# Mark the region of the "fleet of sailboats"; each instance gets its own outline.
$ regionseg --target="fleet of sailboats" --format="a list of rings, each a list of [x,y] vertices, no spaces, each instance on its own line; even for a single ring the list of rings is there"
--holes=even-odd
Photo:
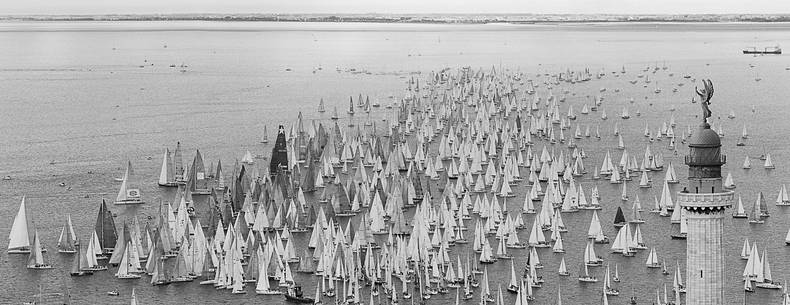
[[[641,230],[657,220],[680,225],[680,233],[671,235],[683,239],[687,228],[684,211],[673,197],[680,180],[670,160],[664,164],[663,147],[649,146],[635,154],[626,125],[615,124],[616,150],[602,152],[591,171],[582,143],[591,137],[591,124],[580,123],[572,107],[560,112],[560,99],[571,98],[568,93],[543,99],[517,91],[498,73],[465,71],[456,76],[468,83],[451,81],[452,76],[437,73],[429,86],[409,81],[411,97],[393,105],[384,136],[361,127],[343,128],[336,122],[302,124],[301,114],[290,130],[280,128],[274,150],[284,155],[284,164],[262,169],[249,150],[224,173],[221,163],[207,167],[199,149],[190,163],[185,161],[180,141],[173,152],[164,148],[157,185],[173,188],[175,196],[162,201],[142,229],[136,214],[118,222],[103,199],[91,235],[81,243],[67,214],[56,246],[60,253],[75,255],[70,274],[77,277],[117,267],[115,278],[133,280],[149,276],[152,286],[194,281],[236,294],[244,294],[252,282],[258,295],[281,295],[287,287],[289,300],[310,299],[296,294],[301,274],[313,274],[319,283],[311,303],[320,304],[322,298],[335,297],[337,302],[360,303],[362,286],[370,285],[370,299],[382,294],[394,303],[417,296],[423,301],[456,287],[456,301],[472,299],[477,288],[481,301],[503,303],[501,287],[491,285],[486,265],[511,260],[509,277],[494,273],[494,285],[507,280],[506,290],[516,294],[516,303],[523,305],[534,299],[533,290],[543,284],[541,256],[560,255],[559,265],[546,265],[561,276],[569,276],[565,258],[580,257],[578,281],[597,282],[595,267],[606,265],[602,291],[602,303],[621,293],[613,283],[621,282],[617,263],[612,274],[608,259],[595,253],[610,242],[611,253],[629,258],[648,248]],[[9,253],[29,253],[27,268],[50,269],[38,232],[30,227],[24,196],[9,235]],[[783,286],[773,279],[765,250],[761,258],[747,240],[740,255],[748,259],[746,277],[757,288],[778,289]],[[129,160],[115,204],[144,204],[140,184]],[[649,248],[645,265],[673,274],[673,291],[684,292],[681,265],[671,268],[659,258],[655,247]],[[646,143],[664,140],[675,153],[674,117],[657,129],[645,128]],[[761,192],[748,214],[739,198],[733,217],[750,217],[750,223],[760,223],[769,213]],[[639,193],[649,192],[654,180],[663,187],[651,211],[670,218],[643,217]],[[579,218],[590,219],[584,250],[563,234],[574,231]],[[370,113],[376,105],[361,96],[349,99],[349,116],[357,110]],[[595,96],[589,106],[584,103],[579,118],[600,109],[602,121],[607,119],[602,96]],[[598,210],[615,211],[616,238],[609,240],[612,228],[601,224]],[[429,102],[443,82],[460,86],[445,91],[457,97],[443,102]],[[471,250],[465,264],[449,249],[469,243]],[[776,199],[776,205],[790,205],[784,184]],[[562,76],[580,82],[591,75],[588,70]],[[736,187],[730,172],[723,184],[728,190]],[[620,201],[598,193],[603,192],[620,193]],[[770,154],[766,154],[764,168],[774,168]],[[620,118],[631,119],[628,107],[623,107]],[[261,143],[269,142],[266,125]],[[678,129],[681,140],[692,134]],[[595,138],[600,139],[599,125],[595,124]],[[530,91],[542,84],[529,82]],[[322,98],[318,112],[326,111]],[[296,241],[297,237],[307,239],[306,245]],[[496,87],[502,94],[485,91]],[[336,106],[332,119],[339,119]],[[743,167],[750,168],[748,156]],[[523,276],[515,271],[523,266]]]

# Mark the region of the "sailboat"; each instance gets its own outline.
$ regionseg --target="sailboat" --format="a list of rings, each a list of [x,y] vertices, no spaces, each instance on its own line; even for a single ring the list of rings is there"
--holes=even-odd
[[[684,284],[683,283],[681,270],[678,261],[676,261],[676,268],[673,280],[673,291],[675,291],[678,295],[678,297],[680,293],[686,293],[686,289]]]
[[[102,200],[94,229],[93,236],[91,240],[95,249],[93,250],[99,254],[109,254],[114,250],[118,237],[117,230],[115,226],[114,219],[112,214],[107,207],[105,200]]]
[[[53,267],[45,261],[42,252],[42,248],[39,240],[39,236],[36,229],[34,232],[34,239],[33,246],[29,255],[27,266],[28,269],[35,269],[39,270],[46,269],[52,269]]]
[[[726,189],[732,189],[736,188],[736,185],[732,177],[732,175],[731,172],[729,172],[726,177],[723,186]]]
[[[569,276],[569,272],[568,272],[564,258],[562,256],[559,268],[558,273],[560,276]]]
[[[352,97],[350,97],[349,102],[349,110],[346,112],[350,115],[354,115],[355,111],[354,110],[354,106]]]
[[[272,290],[269,281],[268,272],[268,268],[269,262],[265,259],[259,266],[259,272],[258,279],[256,287],[256,294],[269,295],[279,295],[283,293],[278,290]],[[312,258],[308,257],[305,259],[312,260]]]
[[[31,247],[29,234],[28,231],[28,222],[26,210],[26,197],[23,195],[18,212],[14,219],[9,236],[9,243],[7,253],[10,254],[27,254],[31,252],[30,246]]]
[[[140,271],[136,267],[133,260],[137,259],[135,254],[129,254],[133,251],[137,251],[137,249],[133,249],[130,242],[128,242],[122,258],[115,276],[120,279],[138,279],[142,277],[136,273]]]
[[[77,251],[75,246],[76,242],[76,235],[73,228],[71,219],[70,214],[67,214],[67,219],[66,223],[62,228],[58,242],[57,247],[59,253],[76,253]]]
[[[750,255],[751,247],[750,247],[748,238],[746,238],[745,237],[740,256],[742,258],[741,259],[745,260],[749,259]]]
[[[514,293],[518,293],[520,288],[518,284],[518,283],[515,271],[514,263],[511,259],[511,271],[510,280],[509,284],[507,288],[508,291]]]
[[[592,282],[596,282],[599,280],[595,277],[590,275],[589,272],[587,264],[583,263],[582,263],[580,267],[579,275],[578,280],[585,283]]]
[[[265,143],[264,144],[269,142],[268,135],[267,127],[268,126],[264,125],[263,133],[263,137],[261,141],[261,143]],[[318,112],[322,112],[324,111],[320,111]],[[323,106],[322,104],[321,107]]]
[[[151,284],[154,286],[158,286],[171,284],[170,278],[168,275],[168,271],[165,267],[164,263],[166,258],[162,257],[162,258],[156,260],[154,264],[154,270],[151,279]]]
[[[776,201],[776,205],[779,206],[785,206],[790,205],[790,196],[788,196],[788,194],[785,183],[783,184],[777,197]]]
[[[615,296],[619,295],[619,290],[612,287],[611,281],[610,278],[610,268],[608,264],[607,263],[606,274],[603,287],[605,296],[606,295],[610,295]]]
[[[614,220],[614,226],[618,228],[623,226],[627,224],[621,207],[618,207],[616,213]]]
[[[767,169],[774,169],[775,167],[772,161],[770,153],[767,153],[765,159],[764,164],[764,168]]]
[[[134,204],[142,204],[145,202],[141,199],[141,195],[139,187],[134,177],[134,172],[132,166],[131,161],[128,161],[126,170],[124,175],[122,184],[118,194],[114,203],[119,205]]]
[[[768,213],[767,212],[767,207],[763,199],[762,192],[759,192],[757,198],[753,204],[751,212],[749,218],[749,224],[761,224],[765,221],[761,218],[767,217]]]
[[[158,183],[158,185],[166,187],[174,187],[178,185],[176,178],[175,165],[170,152],[168,148],[165,148]]]
[[[325,109],[325,105],[323,99],[324,98],[321,98],[318,106],[318,110],[316,110],[320,113],[324,113],[326,111]]]
[[[81,251],[81,247],[79,241],[76,244],[76,255],[73,256],[72,268],[70,272],[70,276],[80,276],[91,275],[94,273],[86,268],[88,268],[87,257],[85,251]]]
[[[762,263],[763,263],[762,270],[762,281],[758,274],[758,282],[754,285],[758,288],[771,289],[783,289],[782,285],[778,282],[774,282],[772,279],[772,275],[770,265],[768,261],[767,252],[765,248],[763,252]]]
[[[662,264],[658,261],[658,257],[656,253],[655,248],[651,248],[651,250],[649,254],[646,262],[646,266],[649,268],[661,268]]]
[[[746,218],[749,216],[748,215],[745,211],[742,200],[742,199],[739,193],[738,200],[735,211],[732,215],[733,218]]]

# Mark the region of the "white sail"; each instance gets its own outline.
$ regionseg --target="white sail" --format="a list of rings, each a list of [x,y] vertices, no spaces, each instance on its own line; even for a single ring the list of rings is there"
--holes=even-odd
[[[29,253],[31,245],[28,230],[28,222],[26,214],[26,200],[24,195],[21,201],[20,207],[12,225],[9,237],[8,253]]]
[[[29,255],[27,267],[33,269],[47,269],[51,268],[44,260],[42,249],[37,231],[34,231],[34,240],[31,251],[30,255]]]
[[[748,258],[750,254],[751,247],[750,247],[748,238],[747,237],[744,241],[741,252],[741,258],[744,259],[748,259]]]
[[[723,185],[724,188],[731,189],[736,187],[736,185],[732,177],[732,173],[730,171],[727,175]]]
[[[777,205],[786,205],[790,204],[790,197],[788,197],[788,193],[785,184],[783,184],[777,197],[776,202]]]
[[[119,192],[114,203],[117,204],[140,204],[144,203],[141,198],[140,190],[134,178],[134,173],[131,162],[128,160],[127,166]]]
[[[560,265],[558,271],[559,274],[564,275],[568,274],[568,273],[565,261],[563,256],[563,258],[561,260]]]
[[[766,153],[766,158],[764,164],[764,168],[767,169],[774,169],[775,167],[772,161],[770,153],[768,153],[767,155]]]
[[[173,161],[171,159],[169,149],[165,148],[163,155],[163,159],[161,167],[160,172],[158,183],[161,186],[170,186],[175,185],[175,181],[174,170],[173,166],[171,165]]]

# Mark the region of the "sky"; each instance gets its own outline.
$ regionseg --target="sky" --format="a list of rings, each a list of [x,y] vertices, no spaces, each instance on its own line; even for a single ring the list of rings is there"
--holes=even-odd
[[[767,14],[773,13],[790,14],[790,0],[0,0],[0,15],[59,14],[141,14],[160,13],[164,14],[177,13],[396,13],[521,13],[554,14],[718,14],[740,13]]]

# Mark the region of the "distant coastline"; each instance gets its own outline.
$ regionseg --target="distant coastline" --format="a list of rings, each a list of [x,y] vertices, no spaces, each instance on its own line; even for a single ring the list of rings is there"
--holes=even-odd
[[[231,22],[235,21],[252,22],[331,22],[376,23],[417,23],[440,24],[478,24],[501,23],[524,24],[559,23],[663,23],[769,23],[790,22],[790,14],[698,14],[652,15],[566,14],[373,14],[218,14],[209,13],[205,14],[114,14],[92,15],[10,15],[0,16],[0,21],[57,21],[61,22],[74,21],[216,21]]]

